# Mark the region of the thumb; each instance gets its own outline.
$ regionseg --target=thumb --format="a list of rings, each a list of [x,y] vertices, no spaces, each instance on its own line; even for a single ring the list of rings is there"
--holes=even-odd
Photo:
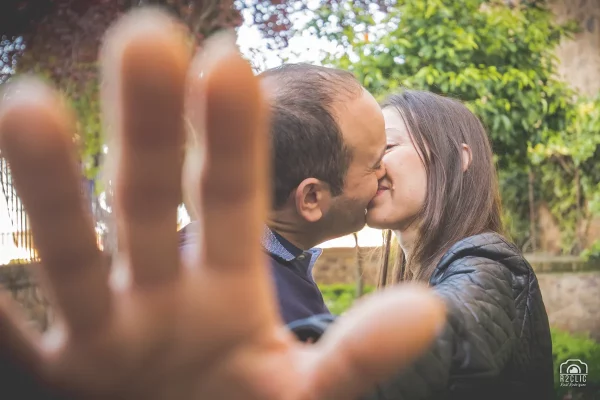
[[[427,350],[444,325],[445,321],[445,306],[432,290],[421,285],[405,284],[386,289],[358,301],[351,310],[330,326],[324,336],[311,349],[314,353],[316,365],[311,369],[312,377],[312,392],[322,399],[355,399],[373,390],[376,385],[393,376]]]

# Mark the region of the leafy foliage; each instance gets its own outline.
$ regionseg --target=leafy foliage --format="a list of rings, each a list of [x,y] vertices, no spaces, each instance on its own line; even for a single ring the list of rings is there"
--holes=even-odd
[[[555,391],[558,397],[561,398],[570,392],[569,387],[560,387],[560,364],[570,359],[576,359],[584,362],[588,365],[587,386],[582,390],[572,391],[589,393],[591,397],[592,395],[600,393],[600,344],[592,339],[586,334],[571,334],[567,332],[556,329],[551,330],[552,336],[553,350]]]
[[[600,261],[600,240],[596,240],[592,245],[582,252],[582,257],[585,261],[589,261],[596,262]]]
[[[582,99],[575,102],[576,93],[557,77],[555,50],[561,40],[570,38],[579,28],[572,22],[559,25],[542,1],[522,3],[518,6],[508,7],[506,1],[486,0],[401,0],[392,4],[363,7],[350,0],[339,0],[318,9],[308,27],[318,36],[326,37],[339,45],[340,53],[323,57],[323,63],[353,71],[367,89],[380,99],[389,93],[404,87],[426,90],[460,99],[481,119],[488,130],[497,158],[507,222],[516,241],[523,244],[528,236],[528,173],[534,173],[537,200],[547,202],[563,233],[562,241],[565,253],[581,251],[584,241],[585,222],[598,212],[596,204],[599,193],[597,167],[593,160],[599,157],[597,100]],[[557,153],[559,149],[567,148],[567,154]]]
[[[380,98],[402,86],[428,90],[462,99],[482,120],[488,128],[497,158],[507,223],[514,240],[522,245],[528,241],[529,232],[528,174],[535,175],[535,201],[547,203],[560,226],[564,252],[577,253],[589,245],[585,240],[591,217],[600,214],[600,178],[596,161],[600,156],[598,138],[598,98],[576,100],[576,94],[557,77],[555,49],[559,42],[578,30],[574,23],[556,24],[544,0],[513,1],[501,0],[356,0],[320,0],[308,29],[339,44],[340,53],[323,57],[326,63],[353,71],[370,91]],[[98,108],[95,62],[100,39],[107,26],[121,13],[134,6],[152,4],[166,6],[201,39],[222,28],[239,26],[242,14],[250,16],[273,48],[285,46],[293,33],[292,18],[296,12],[310,12],[307,2],[275,0],[97,0],[6,0],[0,6],[0,84],[14,72],[40,72],[58,86],[73,103],[81,122],[78,132],[82,145],[83,164],[86,176],[95,180],[103,135],[96,115]],[[600,254],[592,246],[586,255]]]
[[[69,93],[73,108],[78,116],[77,125],[77,140],[80,145],[81,160],[85,176],[88,180],[94,180],[98,175],[101,162],[102,148],[104,141],[102,136],[101,119],[98,84],[97,80],[92,80],[85,85],[76,89],[66,87],[64,92]]]
[[[319,287],[322,293],[325,302],[330,311],[335,315],[340,315],[350,307],[356,298],[356,289],[354,285],[342,284],[333,284],[331,285],[322,285]],[[363,288],[363,294],[368,294],[375,290],[375,288],[371,286],[367,286]]]
[[[592,99],[581,97],[569,110],[568,121],[570,122],[564,132],[555,132],[530,150],[531,160],[541,173],[540,187],[551,208],[552,213],[557,216],[561,216],[563,232],[563,245],[566,252],[582,250],[581,238],[586,236],[592,218],[600,214],[600,166],[598,162],[600,156],[600,95]]]

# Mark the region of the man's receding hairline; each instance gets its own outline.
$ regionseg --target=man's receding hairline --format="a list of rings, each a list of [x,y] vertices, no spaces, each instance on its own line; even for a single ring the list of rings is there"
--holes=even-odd
[[[289,64],[291,69],[285,70],[286,65],[267,70],[259,74],[258,78],[265,83],[261,83],[271,90],[274,90],[272,94],[276,96],[286,89],[285,83],[298,84],[299,82],[309,83],[311,77],[317,75],[327,83],[327,90],[331,95],[332,103],[340,101],[356,99],[362,95],[365,89],[352,73],[344,70],[326,67],[301,64]],[[351,85],[346,86],[336,87],[336,83],[348,83]],[[299,69],[293,69],[296,65]],[[301,67],[307,67],[303,70]]]
[[[330,104],[322,104],[335,120],[338,127],[340,126],[339,111],[335,107],[344,106],[346,102],[359,99],[366,91],[359,81],[352,77],[348,76],[343,76],[337,75],[340,81],[353,81],[351,87],[342,87],[342,90],[335,90],[335,82],[330,82],[327,89],[330,95]],[[292,89],[285,84],[294,78],[285,75],[285,73],[277,73],[272,75],[260,76],[261,84],[268,102],[275,102],[283,96],[290,95],[295,95]]]

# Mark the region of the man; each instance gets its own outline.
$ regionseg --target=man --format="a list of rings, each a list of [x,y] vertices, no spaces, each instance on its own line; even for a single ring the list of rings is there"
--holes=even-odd
[[[306,64],[288,64],[263,72],[259,77],[271,109],[272,193],[271,207],[262,241],[263,247],[270,257],[272,274],[276,284],[281,315],[286,323],[316,315],[329,313],[311,272],[321,252],[315,246],[327,240],[356,232],[364,227],[366,207],[377,191],[378,181],[385,173],[381,163],[386,145],[384,122],[378,102],[365,90],[350,72]],[[193,225],[183,229],[191,236]]]
[[[202,75],[191,62],[188,43],[177,25],[166,14],[142,9],[122,17],[106,38],[102,56],[104,115],[109,133],[119,145],[114,176],[119,249],[111,267],[97,247],[94,225],[82,193],[73,133],[76,129],[73,119],[58,96],[38,81],[16,81],[3,96],[0,105],[0,151],[9,163],[16,188],[29,215],[34,238],[43,266],[40,270],[44,292],[51,299],[57,321],[43,337],[29,330],[22,315],[0,292],[0,384],[14,398],[55,399],[249,399],[290,400],[355,398],[415,359],[431,342],[444,319],[444,306],[427,289],[406,287],[375,294],[337,321],[317,343],[310,347],[298,342],[283,326],[277,311],[273,287],[259,242],[267,212],[267,114],[258,80],[236,50],[232,37],[218,35],[203,46]],[[176,229],[177,212],[182,196],[181,152],[186,130],[183,99],[188,92],[193,102],[206,111],[204,119],[190,121],[197,132],[205,132],[207,161],[189,185],[198,187],[202,224],[194,258],[181,260]],[[118,265],[128,272],[124,280],[110,281],[108,271]]]

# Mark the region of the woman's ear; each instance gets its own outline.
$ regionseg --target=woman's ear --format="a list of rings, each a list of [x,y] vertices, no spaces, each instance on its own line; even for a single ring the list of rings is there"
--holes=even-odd
[[[321,181],[315,178],[307,178],[300,183],[295,192],[295,199],[296,209],[299,215],[308,222],[318,222],[326,212],[330,205],[331,195],[328,185]]]
[[[462,169],[465,173],[470,166],[472,162],[472,153],[471,149],[467,144],[463,143],[462,145],[462,149],[461,153],[462,157]]]

